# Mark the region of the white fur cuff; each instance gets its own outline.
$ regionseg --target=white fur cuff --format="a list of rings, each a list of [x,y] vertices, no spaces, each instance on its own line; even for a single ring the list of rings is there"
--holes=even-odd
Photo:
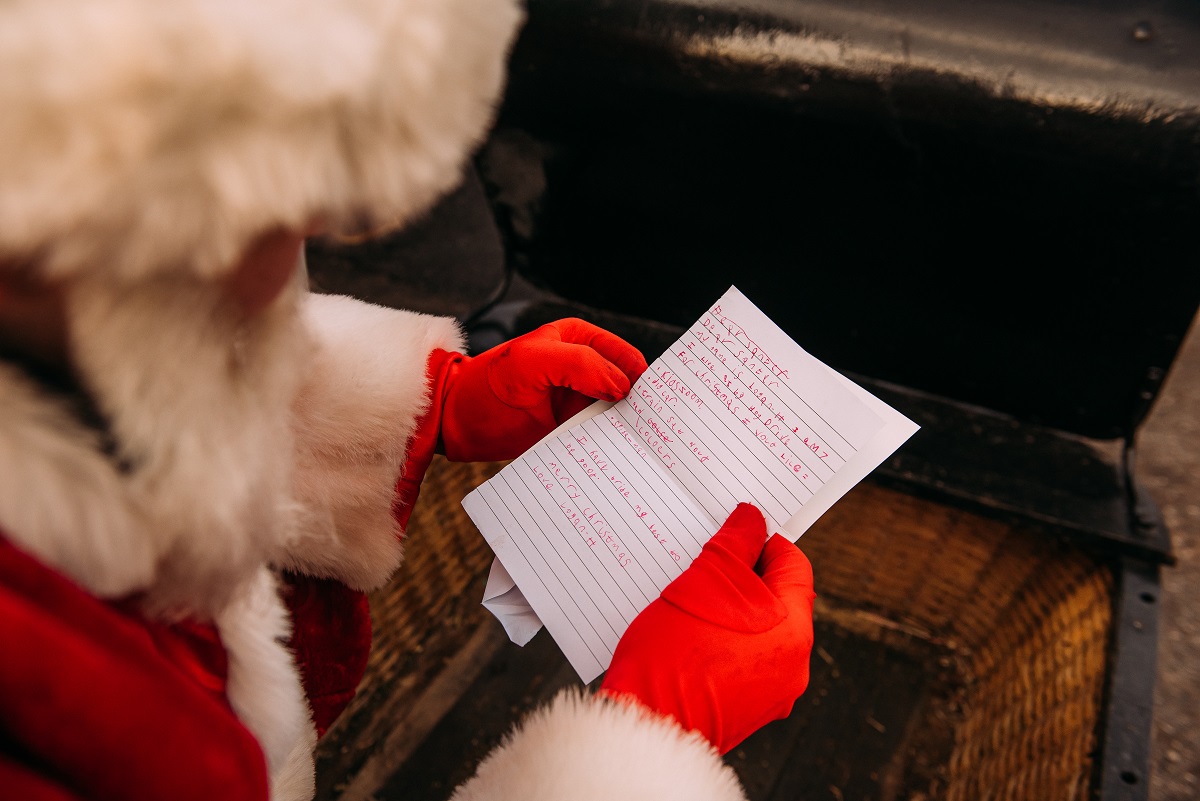
[[[686,733],[671,720],[657,717],[643,709],[566,690],[548,706],[530,715],[480,766],[475,776],[457,790],[451,801],[559,801],[567,797],[576,801],[665,801],[673,799],[692,801],[743,801],[745,797],[733,770],[724,764],[712,746],[695,733]]]
[[[309,295],[305,307],[305,321],[316,342],[310,368],[293,412],[297,454],[294,492],[303,506],[299,540],[283,558],[284,566],[317,576],[337,579],[357,589],[370,589],[384,582],[400,562],[401,550],[392,509],[396,484],[416,422],[430,402],[425,367],[433,349],[462,350],[465,344],[454,320],[385,308],[340,296]]]
[[[485,132],[502,86],[507,49],[521,15],[515,0],[11,0],[0,5],[0,259],[36,260],[41,271],[57,277],[87,273],[132,279],[179,269],[209,276],[226,271],[255,236],[276,227],[304,228],[317,218],[332,230],[400,224],[421,212],[458,180],[462,162]]]

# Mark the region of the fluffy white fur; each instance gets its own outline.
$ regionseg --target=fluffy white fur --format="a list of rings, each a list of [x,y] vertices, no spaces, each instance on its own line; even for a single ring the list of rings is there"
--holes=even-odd
[[[219,286],[187,276],[156,278],[121,287],[93,279],[75,281],[67,287],[68,322],[75,373],[109,423],[116,445],[116,458],[131,466],[122,479],[122,495],[144,515],[147,524],[128,535],[149,542],[156,561],[154,581],[146,590],[145,604],[156,613],[213,616],[259,568],[285,550],[294,533],[295,504],[291,483],[294,458],[289,408],[298,391],[309,348],[298,306],[303,289],[298,272],[290,287],[269,308],[245,320]]]
[[[291,434],[287,410],[296,393],[306,345],[296,305],[301,286],[295,285],[256,320],[241,322],[219,288],[185,277],[158,279],[120,288],[82,280],[67,288],[68,323],[76,375],[108,422],[117,444],[111,457],[100,452],[97,434],[74,420],[59,400],[44,397],[15,370],[5,368],[0,393],[10,402],[0,423],[0,462],[8,468],[0,487],[0,524],[13,540],[103,598],[143,592],[147,607],[158,613],[212,617],[256,570],[284,547],[291,533]]]
[[[390,514],[394,485],[417,417],[429,403],[424,368],[433,347],[459,347],[460,335],[453,321],[376,307],[346,298],[311,297],[296,285],[250,326],[225,315],[218,291],[186,277],[156,279],[118,291],[96,286],[71,303],[80,374],[112,421],[121,454],[134,464],[128,474],[100,450],[96,433],[78,423],[62,402],[45,394],[17,370],[0,363],[0,451],[0,532],[102,598],[142,593],[149,611],[165,616],[184,615],[216,621],[229,657],[228,696],[233,708],[262,744],[272,775],[273,796],[278,799],[311,798],[313,783],[311,753],[315,738],[292,657],[283,645],[290,627],[268,566],[285,564],[362,585],[381,582],[400,560],[395,528]]]
[[[315,778],[314,753],[318,739],[315,727],[308,725],[296,743],[281,769],[272,776],[270,790],[271,801],[307,801],[315,795]]]
[[[315,742],[315,733],[301,685],[290,654],[284,645],[291,633],[290,618],[279,597],[275,577],[263,566],[245,586],[243,590],[217,617],[216,622],[228,659],[227,697],[238,717],[255,736],[263,750],[273,788],[286,765],[289,769],[289,783],[313,785],[312,753],[303,746]]]
[[[745,797],[734,773],[699,734],[685,732],[673,721],[653,716],[642,708],[584,695],[576,691],[565,691],[546,707],[531,714],[479,767],[475,776],[457,790],[451,801],[613,801],[661,801],[678,798],[682,801],[744,801]]]
[[[117,312],[115,299],[98,300],[87,314],[113,315],[104,330],[122,330],[107,347],[93,341],[86,364],[116,371],[96,384],[100,406],[114,410],[117,432],[138,444],[127,451],[140,462],[129,476],[98,452],[96,437],[14,370],[0,365],[0,464],[6,467],[0,486],[0,527],[6,535],[103,598],[142,592],[164,613],[213,616],[229,657],[228,696],[232,707],[264,748],[276,801],[303,801],[314,793],[312,754],[315,737],[293,660],[284,646],[290,627],[268,564],[286,564],[364,586],[381,580],[399,558],[390,510],[393,487],[414,422],[429,400],[423,372],[430,348],[458,346],[459,333],[451,321],[374,307],[345,298],[286,296],[275,318],[280,332],[208,329],[214,338],[236,333],[232,350],[176,341],[172,323],[191,331],[195,315],[221,315],[194,292],[186,310],[150,291],[127,299],[129,320]],[[456,801],[591,799],[733,801],[744,798],[734,774],[702,738],[634,707],[568,692],[526,720],[457,793]],[[306,346],[298,352],[303,380],[273,375],[257,357],[288,355],[271,347],[274,333],[288,332]],[[236,404],[238,395],[260,384],[236,380],[245,369],[268,385],[260,388],[283,428]],[[246,495],[246,488],[288,499],[277,526],[243,526],[232,509],[250,508],[250,522],[281,505],[278,497],[260,506]],[[154,380],[108,362],[123,347],[132,365],[155,365],[172,355],[174,346],[188,350]],[[161,507],[150,502],[138,471],[154,469],[174,500]],[[219,477],[177,471],[171,459],[183,456],[220,463]],[[189,419],[153,409],[174,386]],[[161,518],[165,509],[198,526],[190,535]],[[276,449],[279,461],[260,462],[244,452],[259,446]],[[177,452],[174,426],[183,426],[195,440]],[[149,337],[150,309],[157,309],[164,336]],[[219,451],[228,444],[238,456],[193,452],[205,442]],[[275,468],[278,478],[264,486],[253,473]],[[303,313],[293,322],[283,310],[298,302]],[[300,391],[289,416],[284,391]],[[217,593],[195,577],[206,576],[222,588]],[[231,415],[256,421],[250,433]],[[222,369],[234,379],[211,383]],[[189,496],[197,508],[178,506]],[[230,395],[219,403],[211,392]]]
[[[227,271],[253,236],[277,226],[303,227],[316,218],[336,231],[403,223],[457,181],[462,159],[484,133],[502,84],[505,57],[520,14],[515,0],[9,0],[0,10],[0,255],[33,263],[45,274],[59,276],[102,272],[128,279],[183,267],[201,276]]]
[[[241,320],[213,278],[229,271],[255,237],[279,227],[302,229],[316,221],[333,232],[404,224],[457,181],[463,157],[483,135],[501,88],[505,57],[521,14],[515,0],[10,0],[0,8],[0,266],[64,282],[74,367],[116,436],[116,460],[102,453],[98,436],[16,371],[0,363],[0,528],[4,535],[103,599],[139,593],[150,614],[215,620],[228,652],[230,704],[264,746],[275,799],[311,798],[313,732],[293,661],[281,643],[289,629],[269,568],[284,564],[366,587],[384,580],[400,556],[390,512],[392,490],[415,419],[427,401],[423,370],[429,349],[461,344],[451,323],[365,307],[344,299],[313,302],[300,317],[298,283],[257,319]]]
[[[0,485],[0,530],[40,560],[59,569],[94,594],[106,598],[126,596],[145,589],[154,581],[157,553],[151,538],[142,535],[150,522],[125,491],[121,476],[114,470],[111,461],[99,452],[96,435],[77,422],[59,400],[48,398],[19,372],[0,362],[0,464],[4,472]]]
[[[311,575],[336,578],[358,589],[371,589],[385,581],[400,563],[401,547],[391,506],[407,443],[429,402],[424,363],[410,354],[427,354],[436,348],[461,351],[466,344],[452,320],[386,309],[344,297],[310,295],[303,315],[315,343],[303,389],[295,406],[296,453],[295,496],[304,502],[298,521],[298,539],[291,544],[281,563]]]

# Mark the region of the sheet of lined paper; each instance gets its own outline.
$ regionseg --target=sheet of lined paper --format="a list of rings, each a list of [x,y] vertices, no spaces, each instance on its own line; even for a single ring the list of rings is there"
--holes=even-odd
[[[464,499],[464,506],[526,598],[586,682],[606,670],[618,640],[633,618],[684,570],[738,502],[750,501],[762,509],[772,530],[783,530],[807,504],[818,498],[821,510],[846,491],[915,431],[913,424],[805,352],[733,287],[636,381],[628,397],[567,430],[558,430]],[[870,452],[870,465],[857,457],[866,450]],[[881,432],[887,452],[879,457]]]

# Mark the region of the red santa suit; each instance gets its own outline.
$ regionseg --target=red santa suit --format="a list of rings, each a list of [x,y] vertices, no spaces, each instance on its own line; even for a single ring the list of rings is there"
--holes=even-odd
[[[263,313],[242,318],[226,296],[228,271],[265,233],[317,224],[333,231],[404,223],[456,183],[462,160],[484,133],[501,89],[505,56],[520,15],[514,0],[174,0],[13,0],[0,13],[0,272],[60,288],[72,371],[64,376],[25,358],[0,355],[0,781],[5,798],[307,799],[314,793],[312,748],[360,678],[370,634],[361,593],[385,582],[402,558],[402,521],[442,422],[441,382],[461,363],[462,336],[452,321],[308,293],[299,272]],[[666,704],[649,704],[673,719],[632,704],[571,692],[526,719],[455,795],[460,799],[741,798],[740,786],[708,740],[676,722],[686,717]],[[626,683],[610,694],[655,692]]]
[[[456,335],[451,322],[314,294],[306,299],[306,318],[319,334],[296,410],[296,483],[311,486],[307,524],[289,535],[290,544],[251,573],[211,619],[202,604],[187,618],[176,608],[163,620],[145,611],[156,573],[132,569],[151,534],[122,506],[124,472],[53,394],[9,367],[0,366],[0,463],[5,466],[0,512],[6,542],[0,545],[0,641],[10,644],[0,662],[0,725],[3,729],[0,786],[39,788],[17,798],[262,798],[301,799],[312,797],[312,753],[319,725],[327,725],[348,699],[361,673],[369,637],[356,593],[385,581],[402,556],[391,504],[405,455],[403,444],[428,401],[422,373],[432,344],[452,345]],[[738,782],[704,738],[633,707],[568,692],[534,715],[485,763],[486,770],[459,791],[462,798],[610,798],[615,792],[646,799],[687,786],[687,798],[741,798]],[[282,566],[303,595],[294,626],[319,675],[306,698],[302,673],[287,646],[294,625],[280,596]],[[390,342],[423,342],[427,346],[389,355],[382,370],[378,355]],[[297,574],[334,579],[324,586],[296,578]],[[88,543],[102,538],[104,553]],[[334,611],[333,628],[321,613]]]

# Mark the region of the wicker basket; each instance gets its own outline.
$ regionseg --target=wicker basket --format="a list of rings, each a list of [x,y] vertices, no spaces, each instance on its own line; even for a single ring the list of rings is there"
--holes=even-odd
[[[915,662],[925,674],[923,700],[905,713],[912,721],[901,745],[899,780],[875,782],[876,798],[1001,799],[1080,799],[1088,797],[1102,705],[1112,613],[1112,572],[1103,563],[1040,532],[987,519],[865,483],[837,503],[800,542],[814,565],[818,595],[818,639],[813,674],[829,654],[822,646],[822,632],[835,631]],[[348,786],[347,798],[368,797],[419,745],[397,741],[398,719],[419,740],[422,724],[410,709],[430,707],[423,716],[434,717],[448,704],[431,703],[429,690],[457,663],[484,662],[504,644],[478,603],[491,552],[460,507],[462,495],[497,471],[501,465],[453,465],[439,459],[432,467],[408,531],[406,562],[394,582],[371,598],[377,636],[367,676],[358,698],[322,743],[319,798],[336,798]],[[804,743],[788,751],[775,744],[759,745],[729,755],[753,797],[782,798],[777,778],[757,790],[753,778],[771,759],[787,764],[783,770],[804,773]],[[811,704],[839,705],[843,699],[810,688]],[[473,674],[468,670],[450,693],[465,693]],[[827,797],[844,797],[836,779],[829,779]],[[836,747],[852,751],[859,746],[850,737]],[[785,735],[764,730],[760,739],[785,739]],[[480,646],[479,631],[491,632]]]
[[[1038,532],[993,521],[864,483],[833,507],[800,541],[814,566],[821,616],[869,637],[888,639],[897,647],[936,656],[936,667],[950,665],[954,669],[938,673],[941,704],[931,704],[921,724],[930,730],[948,727],[949,753],[944,765],[931,772],[929,793],[949,801],[972,799],[1086,799],[1093,779],[1093,763],[1103,699],[1112,616],[1112,570],[1087,555]]]
[[[374,789],[413,752],[464,682],[458,674],[445,681],[451,662],[485,660],[503,640],[500,633],[478,642],[490,616],[480,604],[484,582],[494,555],[460,505],[465,494],[497,473],[503,463],[451,463],[437,456],[428,471],[406,532],[404,562],[388,584],[370,595],[374,637],[366,673],[354,700],[320,741],[317,754],[317,799],[372,797]],[[469,664],[461,675],[470,676]]]

